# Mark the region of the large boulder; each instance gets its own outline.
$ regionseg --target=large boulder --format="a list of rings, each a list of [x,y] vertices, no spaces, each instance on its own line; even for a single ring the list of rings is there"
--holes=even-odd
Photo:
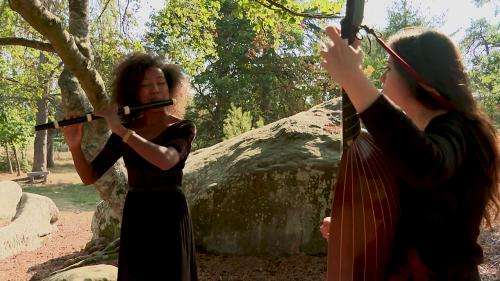
[[[299,253],[316,254],[325,252],[326,245],[319,232],[319,226],[322,218],[330,213],[331,187],[336,175],[341,154],[340,115],[340,100],[334,100],[315,107],[309,110],[264,126],[213,146],[195,151],[190,156],[184,170],[184,190],[190,206],[197,246],[211,252],[230,254],[251,254],[282,255]]]
[[[0,260],[23,251],[29,251],[34,250],[42,245],[42,241],[43,237],[57,230],[55,223],[58,219],[59,210],[51,199],[47,197],[35,194],[27,193],[23,193],[21,199],[17,208],[17,212],[11,223],[4,227],[0,228]]]
[[[43,279],[43,281],[113,281],[117,280],[117,267],[110,265],[106,265],[97,265],[82,267],[77,268],[61,272],[62,273],[55,274],[47,278]]]
[[[16,214],[17,206],[21,198],[22,194],[22,190],[20,186],[16,182],[10,181],[0,181],[0,226],[8,224]]]

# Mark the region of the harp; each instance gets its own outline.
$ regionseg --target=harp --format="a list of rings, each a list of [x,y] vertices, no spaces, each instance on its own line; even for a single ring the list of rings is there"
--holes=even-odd
[[[327,269],[327,281],[333,281],[384,280],[386,268],[390,257],[392,242],[399,211],[399,202],[395,179],[385,161],[382,152],[377,146],[369,134],[361,130],[360,121],[354,108],[346,93],[342,89],[342,103],[343,151],[339,171],[333,189],[332,209],[328,246]],[[346,15],[341,22],[341,37],[348,39],[350,45],[355,39],[363,18],[364,0],[347,0]]]

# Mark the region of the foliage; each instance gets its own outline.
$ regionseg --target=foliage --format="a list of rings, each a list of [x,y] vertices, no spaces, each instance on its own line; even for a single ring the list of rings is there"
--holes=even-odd
[[[255,128],[251,125],[253,124],[251,113],[247,111],[243,111],[241,107],[235,107],[232,103],[226,118],[225,117],[224,122],[223,129],[224,139],[229,139],[233,137],[241,134]],[[263,119],[260,118],[255,127],[259,127],[263,125]]]
[[[137,24],[134,15],[129,12],[122,11],[115,1],[109,1],[101,0],[91,6],[90,19],[90,31],[89,36],[94,59],[95,67],[102,77],[105,83],[106,89],[111,89],[113,70],[117,62],[125,55],[131,52],[138,51],[143,51],[142,45],[139,39],[132,38],[124,29],[133,29]],[[122,12],[127,13],[127,16],[122,15]]]
[[[228,136],[224,131],[224,120],[228,118],[233,105],[252,117],[238,122],[248,124],[251,119],[251,128],[256,127],[258,120],[269,123],[307,109],[316,104],[331,98],[336,89],[319,64],[318,49],[315,45],[319,36],[317,32],[306,27],[311,24],[320,25],[321,21],[304,20],[286,13],[279,9],[269,9],[254,1],[227,0],[213,1],[189,0],[191,1],[169,1],[163,10],[153,16],[146,39],[147,49],[163,54],[167,54],[171,61],[181,64],[193,77],[194,100],[188,111],[188,117],[197,123],[198,131],[195,148],[202,148],[216,143]],[[288,7],[298,11],[306,10],[310,12],[318,11],[325,12],[338,11],[340,4],[327,1],[281,1]],[[230,120],[237,122],[232,114]],[[194,10],[197,16],[193,17]]]
[[[146,36],[149,48],[160,54],[165,55],[183,66],[186,71],[191,74],[197,73],[203,68],[206,58],[216,56],[215,46],[216,32],[215,23],[219,18],[220,2],[207,0],[173,0],[167,2],[166,7],[152,17],[152,22],[149,26],[150,31]]]
[[[487,20],[483,18],[471,22],[470,26],[466,30],[466,35],[460,44],[470,66],[469,73],[470,83],[475,95],[489,116],[494,120],[497,127],[500,123],[500,48],[500,23],[490,24]]]
[[[146,38],[149,49],[170,58],[175,62],[180,64],[192,75],[199,73],[209,64],[218,58],[217,47],[217,39],[223,31],[216,25],[222,18],[229,16],[235,20],[242,20],[247,22],[253,32],[260,35],[258,39],[260,44],[278,49],[290,32],[296,32],[302,25],[302,18],[291,15],[278,8],[268,8],[263,5],[267,1],[243,0],[190,0],[186,1],[176,0],[167,1],[165,8],[153,15]],[[319,0],[305,1],[282,0],[277,2],[291,9],[299,11],[326,13],[334,13],[339,11],[344,1]],[[226,35],[225,38],[231,37]]]
[[[478,61],[478,63],[469,73],[470,80],[473,88],[477,94],[478,98],[485,110],[496,123],[497,127],[500,123],[500,51],[496,50],[489,55],[481,57]]]
[[[0,108],[0,143],[3,146],[9,146],[9,149],[12,150],[14,146],[17,149],[25,149],[30,142],[32,129],[33,124],[26,120],[34,120],[34,116],[26,116],[26,114],[30,114],[30,111],[16,109],[20,107],[18,105],[16,108],[8,107],[4,107]],[[21,167],[24,171],[27,167],[27,161],[23,162],[19,158]]]
[[[29,48],[17,46],[0,46],[0,103],[3,105],[0,108],[0,143],[7,143],[15,145],[19,148],[23,148],[30,143],[34,136],[33,129],[35,122],[36,101],[43,98],[46,89],[50,89],[49,85],[52,81],[51,77],[58,68],[59,60],[55,55],[41,52],[37,50]],[[34,30],[6,5],[0,4],[0,19],[3,28],[0,31],[0,37],[20,37],[28,39],[44,41]],[[55,2],[48,8],[55,9],[61,8]]]
[[[49,106],[49,116],[60,115],[61,107],[59,90],[55,83],[55,79],[62,69],[60,58],[55,54],[20,46],[0,46],[0,101],[2,105],[0,109],[0,115],[6,123],[1,123],[0,134],[0,142],[11,142],[20,146],[26,145],[34,136],[33,130],[37,99],[44,98],[51,102]],[[93,2],[93,8],[99,11],[90,13],[90,36],[91,46],[95,55],[94,63],[98,71],[103,74],[105,82],[110,85],[113,66],[118,59],[132,50],[141,50],[140,41],[128,38],[125,33],[118,31],[115,27],[123,23],[119,8],[111,2],[104,10],[105,2],[112,1],[104,1]],[[0,37],[16,37],[41,41],[46,41],[16,13],[9,8],[6,0],[0,4],[0,17],[3,27],[0,31]],[[45,8],[54,13],[67,27],[68,17],[68,7],[66,1],[42,1]],[[125,17],[128,22],[133,22],[134,17]]]
[[[477,6],[475,7],[480,7],[486,4],[491,2],[491,0],[473,0],[472,2]]]
[[[409,27],[423,27],[434,28],[442,25],[442,20],[438,17],[430,17],[425,14],[422,7],[416,6],[407,0],[394,0],[388,9],[387,14],[387,24],[380,32],[383,40],[385,41],[402,29]],[[370,38],[371,42],[367,40],[362,40],[362,49],[369,53],[364,56],[364,61],[365,73],[368,74],[377,87],[381,89],[381,84],[380,79],[384,71],[387,59],[387,52],[375,42],[374,38]]]
[[[0,97],[2,106],[0,108],[0,143],[3,144],[15,145],[19,147],[23,147],[27,145],[32,137],[31,135],[34,124],[34,113],[33,115],[34,101],[25,91],[20,83],[9,84],[4,81],[0,81]],[[0,71],[0,75],[4,74]],[[2,61],[0,58],[0,65]]]

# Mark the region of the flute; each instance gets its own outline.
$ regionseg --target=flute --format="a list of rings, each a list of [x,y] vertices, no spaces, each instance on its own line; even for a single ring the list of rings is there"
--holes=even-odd
[[[61,120],[59,121],[55,120],[49,123],[41,124],[35,126],[35,131],[45,130],[50,129],[57,129],[61,127],[67,126],[79,123],[90,122],[94,120],[100,119],[104,118],[101,116],[95,115],[92,111],[81,116],[73,118]],[[149,109],[157,108],[167,106],[174,105],[174,99],[168,99],[166,100],[147,103],[132,107],[126,106],[118,109],[118,116],[125,116],[137,112]]]

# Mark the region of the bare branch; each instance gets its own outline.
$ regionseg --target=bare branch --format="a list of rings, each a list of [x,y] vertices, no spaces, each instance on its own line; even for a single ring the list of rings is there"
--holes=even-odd
[[[32,90],[38,90],[37,88],[31,85],[26,84],[19,81],[15,79],[7,77],[0,76],[0,79],[7,81],[11,83],[17,84],[24,87],[28,88]]]
[[[4,94],[0,94],[0,102],[3,104],[8,101],[20,103],[18,102],[32,102],[28,98],[16,96],[9,96]]]
[[[2,37],[4,38],[0,38],[0,45],[10,45],[23,46],[36,49],[47,52],[55,53],[55,51],[53,47],[50,43],[34,40],[22,38],[14,37]]]
[[[128,7],[130,2],[131,1],[127,0],[124,10],[123,15],[121,22],[122,33],[123,32],[125,32],[125,21],[127,14]]]
[[[22,83],[12,78],[0,76],[0,80],[1,79],[14,83],[20,84]]]
[[[128,34],[125,30],[125,20],[127,16],[127,12],[130,2],[130,0],[127,0],[123,15],[121,22],[121,25],[122,33],[130,39],[130,36]]]
[[[109,4],[111,1],[112,0],[108,0],[105,4],[102,10],[96,20],[96,21],[100,21],[100,19],[103,14],[107,8]]]
[[[292,15],[307,18],[322,19],[341,18],[343,17],[339,14],[319,14],[321,13],[316,14],[300,12],[294,11],[287,7],[275,1],[271,0],[253,0],[255,1],[267,8],[275,7],[280,9]],[[261,2],[264,1],[268,3],[268,4]]]

